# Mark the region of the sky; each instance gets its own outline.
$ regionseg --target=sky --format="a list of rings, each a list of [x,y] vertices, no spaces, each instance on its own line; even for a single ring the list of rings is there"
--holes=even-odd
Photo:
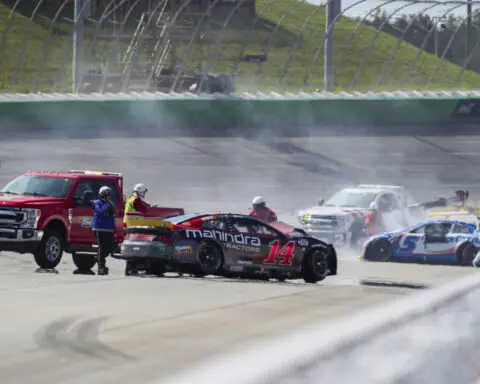
[[[416,3],[404,1],[393,1],[387,3],[388,0],[383,1],[375,0],[368,0],[361,2],[363,0],[340,0],[342,3],[342,9],[349,17],[363,17],[374,8],[384,3],[388,5],[382,6],[381,10],[385,10],[388,14],[393,13],[392,19],[403,14],[419,13],[421,11],[429,7],[435,6],[429,10],[422,12],[432,17],[442,17],[446,13],[452,13],[458,17],[465,17],[467,14],[467,9],[466,5],[459,1],[447,1],[437,0],[435,5],[432,1],[428,2],[426,1],[414,1]],[[474,0],[473,10],[480,9],[480,0]],[[320,4],[325,3],[325,0],[306,0],[313,4]],[[449,12],[449,10],[456,6],[460,6],[454,10]],[[345,11],[346,7],[351,7],[349,10]],[[398,12],[394,13],[399,8],[402,8]]]

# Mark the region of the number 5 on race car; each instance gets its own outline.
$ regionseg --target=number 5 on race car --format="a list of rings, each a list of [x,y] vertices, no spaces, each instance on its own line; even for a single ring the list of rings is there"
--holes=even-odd
[[[264,260],[264,264],[271,265],[276,265],[276,259],[283,259],[278,265],[285,266],[292,266],[292,259],[294,255],[295,245],[295,241],[290,241],[284,246],[279,250],[279,241],[275,240],[269,244],[269,250],[270,248],[268,259]]]

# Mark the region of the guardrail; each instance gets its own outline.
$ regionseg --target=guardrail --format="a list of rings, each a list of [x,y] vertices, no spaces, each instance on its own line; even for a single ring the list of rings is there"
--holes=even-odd
[[[475,274],[438,288],[430,289],[339,321],[329,326],[317,327],[302,333],[251,348],[237,354],[224,357],[215,357],[186,372],[156,382],[155,384],[197,384],[214,383],[244,384],[343,383],[390,383],[419,382],[471,384],[480,377],[480,366],[478,362],[480,311],[478,300],[480,293],[480,275]]]
[[[331,96],[306,94],[287,97],[273,94],[257,95],[241,94],[234,97],[200,96],[188,94],[166,94],[56,95],[10,95],[0,99],[0,129],[7,130],[41,131],[46,129],[73,130],[104,127],[110,129],[146,127],[159,130],[181,128],[209,131],[217,128],[221,129],[238,128],[245,132],[257,128],[269,129],[274,133],[286,128],[293,133],[305,130],[312,134],[322,131],[325,127],[352,126],[368,127],[397,125],[432,125],[477,122],[480,117],[480,98],[475,97],[478,93],[467,94],[458,92],[447,95],[443,93],[417,95],[413,93],[393,94],[368,94]]]

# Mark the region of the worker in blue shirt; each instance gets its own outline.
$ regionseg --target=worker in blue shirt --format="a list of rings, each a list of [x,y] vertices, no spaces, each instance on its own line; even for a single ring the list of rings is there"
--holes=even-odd
[[[94,202],[93,209],[94,213],[92,225],[92,228],[96,238],[98,246],[97,262],[98,268],[98,275],[108,275],[109,270],[106,266],[106,258],[113,250],[115,242],[114,234],[116,230],[115,219],[115,205],[111,200],[113,192],[108,186],[102,186],[99,191],[99,199]]]

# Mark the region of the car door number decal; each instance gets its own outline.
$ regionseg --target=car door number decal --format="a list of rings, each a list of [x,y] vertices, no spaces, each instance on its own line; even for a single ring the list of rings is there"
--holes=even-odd
[[[292,266],[292,260],[294,256],[295,245],[295,241],[290,241],[284,246],[279,250],[279,240],[275,240],[269,244],[269,254],[268,259],[264,260],[264,264],[271,265],[276,265],[276,259],[283,259],[278,265],[285,266]]]
[[[407,235],[400,239],[398,252],[405,253],[413,252],[415,250],[417,241],[420,239],[419,236],[415,236]]]

